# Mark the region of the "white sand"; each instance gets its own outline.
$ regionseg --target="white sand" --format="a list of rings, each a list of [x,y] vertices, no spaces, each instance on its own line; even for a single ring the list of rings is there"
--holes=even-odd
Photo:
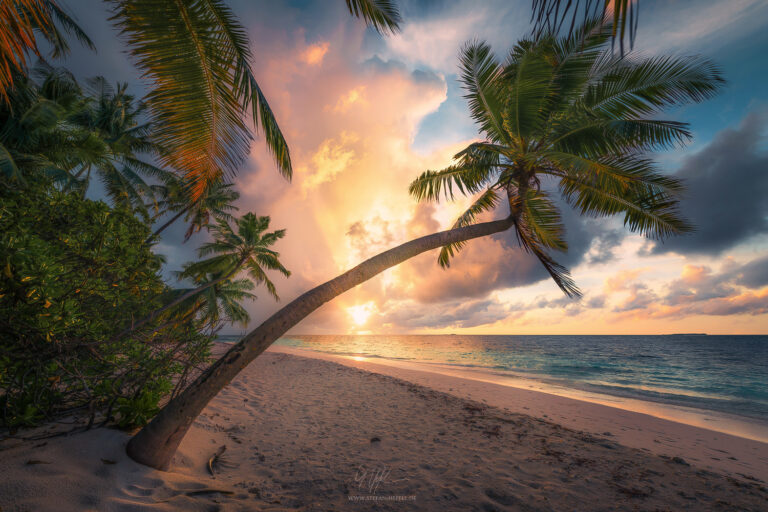
[[[758,476],[763,480],[768,480],[768,427],[758,423],[727,421],[722,416],[691,413],[679,408],[674,410],[648,404],[631,404],[644,406],[654,413],[699,422],[703,419],[733,431],[739,427],[745,431],[742,437],[619,408],[623,405],[618,398],[615,407],[533,390],[479,380],[489,376],[467,373],[473,378],[462,378],[460,371],[446,376],[445,369],[438,366],[432,371],[424,371],[425,365],[394,361],[380,362],[358,358],[343,357],[297,348],[274,346],[269,351],[327,360],[372,372],[391,376],[460,397],[474,400],[509,411],[548,420],[573,429],[607,437],[624,445],[671,457],[680,456],[704,468],[720,472]],[[520,380],[519,385],[528,386],[531,382]]]
[[[431,388],[328,361],[293,356],[272,350],[255,361],[209,405],[183,442],[171,472],[160,472],[138,465],[123,455],[128,434],[105,429],[36,442],[7,439],[0,443],[0,511],[116,511],[139,510],[182,511],[313,510],[767,510],[768,445],[613,408],[515,388],[363,362],[345,362],[425,384]],[[228,448],[214,478],[207,472],[206,460],[223,444]]]

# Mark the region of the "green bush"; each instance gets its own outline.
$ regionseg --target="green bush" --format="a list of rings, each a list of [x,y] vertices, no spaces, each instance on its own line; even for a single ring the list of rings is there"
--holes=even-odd
[[[77,193],[63,193],[43,180],[27,183],[23,189],[1,186],[0,195],[0,406],[2,410],[0,426],[11,428],[31,425],[64,413],[80,413],[91,420],[113,417],[120,426],[127,427],[144,423],[155,413],[161,400],[177,385],[180,375],[189,376],[190,368],[206,360],[212,337],[200,333],[193,324],[180,325],[164,317],[133,335],[116,340],[116,334],[134,319],[139,319],[158,307],[169,290],[159,275],[162,262],[144,242],[150,229],[126,210],[115,209],[102,202],[84,199]]]

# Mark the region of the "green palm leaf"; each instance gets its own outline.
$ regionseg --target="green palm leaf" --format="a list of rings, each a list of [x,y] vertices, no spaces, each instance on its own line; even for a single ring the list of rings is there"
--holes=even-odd
[[[158,143],[168,150],[162,163],[181,170],[192,184],[194,199],[202,196],[207,186],[221,177],[222,173],[233,174],[247,156],[252,136],[242,117],[250,109],[254,122],[264,130],[268,147],[275,157],[280,172],[288,178],[292,173],[287,145],[250,68],[250,51],[245,33],[226,5],[216,0],[114,0],[115,12],[113,19],[128,42],[137,65],[154,84],[145,100],[158,129]]]
[[[457,219],[451,229],[453,229],[473,224],[481,213],[488,211],[493,211],[499,203],[499,198],[497,192],[493,189],[488,189],[476,199],[472,205]],[[465,246],[466,242],[460,242],[447,245],[441,248],[438,258],[438,262],[441,267],[446,268],[450,267],[450,260]]]
[[[501,109],[503,104],[502,89],[499,78],[502,73],[502,69],[491,52],[491,47],[485,42],[473,41],[467,43],[460,51],[460,80],[466,92],[464,97],[468,100],[471,117],[480,125],[480,130],[493,142],[500,143],[508,141],[508,136],[504,129]]]
[[[345,0],[350,13],[359,18],[364,19],[366,23],[374,28],[379,32],[383,34],[391,33],[393,34],[400,31],[401,17],[396,7],[396,3],[391,0]]]

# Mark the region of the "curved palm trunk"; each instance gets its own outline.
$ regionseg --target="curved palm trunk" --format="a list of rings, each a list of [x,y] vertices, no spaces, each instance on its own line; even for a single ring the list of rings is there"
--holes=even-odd
[[[513,217],[445,231],[416,239],[384,252],[367,260],[343,274],[305,293],[284,307],[247,335],[202,374],[180,394],[168,403],[152,421],[130,440],[127,447],[127,454],[138,462],[162,470],[167,469],[177,448],[190,426],[208,403],[213,398],[243,369],[283,334],[326,302],[382,272],[421,253],[447,245],[489,235],[507,230],[513,225]]]
[[[193,205],[190,205],[181,210],[169,220],[164,224],[160,227],[146,239],[144,243],[146,244],[159,235],[163,231],[173,223],[190,209]]]

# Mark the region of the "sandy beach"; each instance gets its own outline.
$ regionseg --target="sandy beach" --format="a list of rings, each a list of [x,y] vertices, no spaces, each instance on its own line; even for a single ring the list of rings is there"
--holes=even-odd
[[[171,471],[162,473],[134,463],[123,453],[128,433],[107,429],[31,441],[10,438],[0,442],[0,511],[59,511],[440,510],[765,510],[768,505],[768,444],[625,410],[534,391],[354,360],[331,361],[332,356],[307,358],[278,346],[256,360],[206,408],[182,444]],[[223,448],[223,454],[209,467],[210,458]]]

